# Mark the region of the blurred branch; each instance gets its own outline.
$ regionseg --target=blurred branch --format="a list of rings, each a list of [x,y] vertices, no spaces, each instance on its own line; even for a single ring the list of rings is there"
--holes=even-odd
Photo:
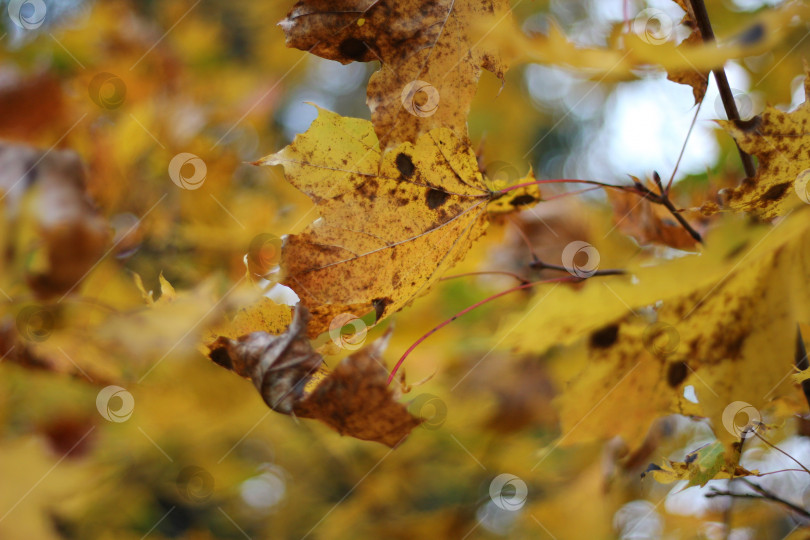
[[[802,371],[810,368],[810,361],[808,361],[808,357],[805,345],[799,325],[796,325],[797,331],[795,357],[795,364],[798,369]],[[810,405],[810,380],[805,380],[801,382],[802,390],[809,407]]]
[[[757,493],[740,493],[712,488],[714,490],[704,496],[707,498],[712,498],[722,496],[726,496],[734,498],[743,498],[768,500],[782,505],[805,518],[810,520],[810,512],[780,497],[774,493],[759,485],[741,477],[739,481],[743,482]]]

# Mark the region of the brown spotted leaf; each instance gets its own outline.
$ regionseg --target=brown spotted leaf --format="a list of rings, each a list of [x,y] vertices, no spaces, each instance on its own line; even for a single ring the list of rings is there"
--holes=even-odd
[[[321,374],[323,359],[306,338],[305,329],[309,316],[306,308],[299,304],[289,328],[280,335],[272,335],[265,332],[254,332],[235,339],[221,337],[209,346],[211,359],[218,364],[252,380],[267,405],[277,412],[320,420],[341,434],[364,440],[375,441],[393,447],[402,442],[421,421],[409,413],[404,405],[396,401],[398,395],[387,383],[388,372],[381,360],[381,355],[387,343],[390,332],[380,339],[343,360],[336,368],[315,384],[316,376]]]
[[[489,46],[478,26],[495,26],[509,16],[508,0],[300,0],[280,24],[286,33],[288,45],[341,63],[380,61],[383,67],[370,78],[367,99],[375,129],[383,149],[401,142],[415,142],[419,135],[437,127],[447,127],[464,140],[467,134],[466,119],[483,67],[502,79],[506,68],[495,49]]]
[[[784,214],[801,201],[810,203],[810,99],[810,74],[805,80],[805,101],[794,112],[783,112],[769,105],[760,116],[751,120],[738,122],[724,121],[719,122],[734,138],[742,150],[759,158],[757,172],[753,179],[745,179],[741,185],[724,193],[725,206],[733,210],[748,212],[762,218],[770,218]]]
[[[753,226],[742,220],[730,219],[707,237],[706,251],[654,266],[629,267],[630,276],[588,281],[580,290],[559,286],[537,291],[537,302],[528,306],[526,314],[504,322],[510,340],[521,352],[547,353],[566,370],[562,381],[566,388],[556,401],[562,423],[562,444],[603,440],[620,435],[631,449],[639,446],[654,419],[672,413],[710,417],[717,438],[728,446],[739,439],[739,430],[724,412],[736,402],[745,402],[763,414],[775,398],[795,398],[797,388],[787,379],[793,368],[796,322],[810,320],[810,294],[805,277],[810,270],[810,210],[802,208],[775,226]],[[688,402],[683,395],[683,388],[693,384],[699,403]]]
[[[314,200],[321,216],[304,231],[286,238],[282,250],[281,262],[284,284],[292,288],[313,314],[308,328],[311,338],[329,329],[340,314],[350,313],[358,318],[373,311],[378,321],[402,308],[439,278],[442,273],[462,258],[489,223],[489,213],[501,212],[538,201],[540,192],[533,186],[500,194],[487,185],[478,169],[475,153],[448,129],[437,129],[423,135],[414,143],[405,143],[382,155],[371,123],[360,119],[346,118],[319,108],[319,115],[307,132],[298,135],[290,146],[257,162],[262,165],[284,165],[287,180]]]

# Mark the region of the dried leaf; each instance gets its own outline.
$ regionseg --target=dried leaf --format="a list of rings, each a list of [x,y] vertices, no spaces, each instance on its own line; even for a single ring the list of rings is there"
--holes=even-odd
[[[703,100],[707,90],[710,70],[704,70],[700,71],[693,69],[686,69],[682,70],[670,70],[668,74],[668,79],[674,82],[688,85],[692,87],[695,104]],[[690,35],[680,43],[679,48],[683,48],[688,45],[696,45],[703,42],[703,37],[697,25],[696,19],[690,1],[688,0],[673,0],[686,12],[680,23],[692,29]]]
[[[467,135],[466,118],[483,67],[502,79],[506,68],[496,51],[476,31],[478,23],[495,26],[510,16],[506,0],[340,0],[300,0],[281,24],[287,36],[287,45],[345,64],[354,61],[380,61],[383,67],[370,78],[368,89],[368,103],[375,129],[383,149],[401,142],[416,142],[418,136],[438,127],[448,127],[463,141]]]
[[[8,139],[29,141],[52,129],[63,124],[65,115],[65,101],[59,80],[52,74],[44,73],[24,78],[14,76],[7,71],[3,73],[4,79],[0,84],[0,137]]]
[[[397,395],[387,383],[388,371],[381,362],[381,355],[386,346],[391,331],[387,335],[343,360],[309,395],[296,406],[295,414],[302,417],[319,419],[341,434],[349,435],[359,439],[377,441],[393,448],[405,439],[413,428],[420,424],[421,420],[408,412],[406,406],[396,401]]]
[[[312,389],[310,383],[324,361],[306,338],[305,331],[309,315],[305,307],[299,304],[289,328],[283,334],[276,336],[263,332],[254,332],[234,340],[222,337],[209,346],[211,359],[218,364],[252,380],[267,405],[277,412],[321,420],[339,433],[360,439],[379,442],[392,447],[401,442],[420,421],[409,413],[405,406],[396,401],[396,396],[387,384],[387,371],[379,358],[387,342],[387,336],[348,357]]]

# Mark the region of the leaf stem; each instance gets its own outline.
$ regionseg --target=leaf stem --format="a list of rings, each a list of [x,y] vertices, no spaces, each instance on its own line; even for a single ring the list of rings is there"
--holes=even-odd
[[[755,430],[751,431],[755,436],[761,440],[768,446],[781,453],[790,459],[802,468],[806,472],[810,475],[810,470],[795,458],[783,450],[772,443],[768,441],[763,437]]]
[[[465,314],[482,305],[510,293],[540,284],[567,281],[580,281],[584,278],[574,276],[557,278],[527,283],[511,288],[486,298],[464,309],[438,325],[422,336],[410,346],[397,362],[390,373],[386,384],[390,384],[398,370],[405,360],[415,348],[433,334],[442,328]]]
[[[520,188],[532,185],[552,184],[561,183],[578,183],[587,184],[600,187],[617,189],[623,191],[637,194],[653,203],[663,205],[673,216],[686,231],[699,243],[703,242],[701,235],[685,220],[678,210],[673,204],[669,198],[669,185],[665,188],[657,172],[653,174],[653,179],[659,189],[660,193],[656,193],[652,191],[640,182],[634,179],[634,186],[615,185],[591,180],[565,179],[557,179],[537,180],[514,185],[495,193],[504,194]]]
[[[664,191],[668,194],[685,152],[686,147],[696,124],[696,121],[703,104],[703,99],[698,103],[687,133],[674,168]]]
[[[539,270],[548,269],[569,272],[569,270],[563,266],[548,263],[536,258],[533,262],[528,265],[532,268]],[[599,270],[589,274],[589,277],[593,276],[622,275],[626,273],[624,270],[618,269],[609,269],[607,270]]]
[[[478,275],[506,275],[514,278],[523,284],[527,284],[531,281],[514,273],[506,271],[479,271],[477,272],[470,272],[448,276],[443,277],[438,280],[442,281],[464,277]]]
[[[520,188],[532,185],[554,184],[561,183],[578,183],[594,185],[601,187],[612,188],[626,191],[628,190],[628,186],[615,185],[591,180],[569,179],[547,179],[543,180],[536,180],[515,185],[496,192],[499,194],[504,194]]]
[[[712,498],[720,496],[724,496],[740,498],[761,499],[768,500],[775,502],[784,506],[804,517],[810,519],[810,513],[804,509],[784,499],[764,488],[743,478],[739,479],[759,494],[749,493],[739,493],[719,490],[715,488],[704,496],[707,498]]]

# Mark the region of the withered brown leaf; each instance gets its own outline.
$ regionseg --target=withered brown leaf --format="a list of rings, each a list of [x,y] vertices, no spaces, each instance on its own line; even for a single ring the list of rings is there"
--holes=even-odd
[[[389,334],[346,358],[311,390],[307,390],[314,376],[323,363],[323,357],[315,351],[305,335],[309,314],[303,304],[298,304],[292,322],[286,332],[277,336],[262,332],[254,332],[236,339],[221,337],[209,346],[211,359],[218,364],[252,380],[265,402],[271,409],[284,414],[320,420],[341,434],[364,440],[375,441],[393,447],[402,442],[421,421],[410,414],[404,405],[398,402],[396,391],[387,385],[387,370],[381,362],[381,354],[386,345]]]
[[[708,86],[709,72],[692,69],[686,69],[684,70],[669,70],[667,78],[674,82],[688,85],[692,87],[694,100],[695,104],[699,103],[705,96]],[[692,8],[690,0],[673,0],[686,12],[680,23],[686,26],[692,31],[689,35],[678,47],[681,48],[701,43],[703,41],[703,37],[697,25],[696,17]]]
[[[466,119],[483,67],[502,79],[507,67],[479,30],[483,27],[494,27],[509,16],[508,0],[299,0],[280,24],[286,33],[287,45],[342,63],[380,61],[383,67],[370,78],[367,93],[367,101],[376,131],[383,149],[401,142],[415,142],[420,134],[438,127],[448,127],[463,139],[467,134]]]

